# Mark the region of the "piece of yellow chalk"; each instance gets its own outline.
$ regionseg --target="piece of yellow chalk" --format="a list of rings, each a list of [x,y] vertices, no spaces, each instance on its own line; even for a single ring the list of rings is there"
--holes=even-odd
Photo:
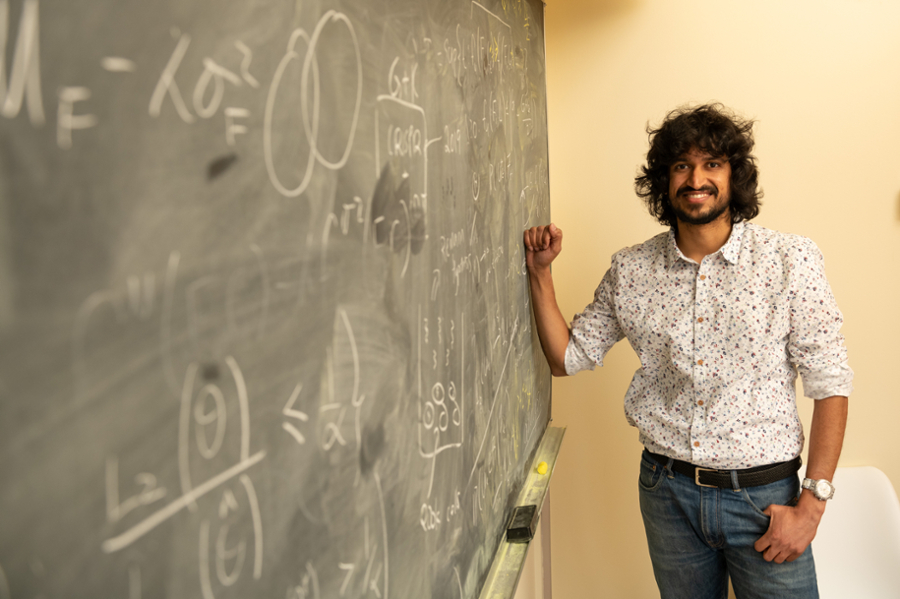
[[[537,467],[537,472],[542,475],[546,474],[548,470],[548,466],[546,462],[542,461]]]

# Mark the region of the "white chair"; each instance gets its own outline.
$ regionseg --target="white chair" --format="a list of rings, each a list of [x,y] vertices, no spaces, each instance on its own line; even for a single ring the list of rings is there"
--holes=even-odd
[[[897,599],[900,595],[900,503],[891,482],[884,473],[874,466],[837,468],[833,482],[836,489],[834,498],[830,500],[812,546],[815,557],[820,599]]]

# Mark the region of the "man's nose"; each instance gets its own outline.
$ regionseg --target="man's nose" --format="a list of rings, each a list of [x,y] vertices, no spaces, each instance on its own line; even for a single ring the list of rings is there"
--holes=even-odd
[[[688,177],[687,184],[694,188],[694,189],[698,189],[704,186],[706,179],[703,172],[701,168],[693,168],[690,172]]]

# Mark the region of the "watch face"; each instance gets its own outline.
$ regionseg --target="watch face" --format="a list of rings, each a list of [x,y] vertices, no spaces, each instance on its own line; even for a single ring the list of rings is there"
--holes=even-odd
[[[827,497],[830,495],[832,488],[828,481],[820,480],[816,482],[815,488],[816,494],[820,497]]]

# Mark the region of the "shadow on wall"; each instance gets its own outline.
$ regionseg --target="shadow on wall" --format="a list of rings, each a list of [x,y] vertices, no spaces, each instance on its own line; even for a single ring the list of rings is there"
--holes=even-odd
[[[896,217],[898,222],[900,222],[900,192],[898,192],[896,206]]]

